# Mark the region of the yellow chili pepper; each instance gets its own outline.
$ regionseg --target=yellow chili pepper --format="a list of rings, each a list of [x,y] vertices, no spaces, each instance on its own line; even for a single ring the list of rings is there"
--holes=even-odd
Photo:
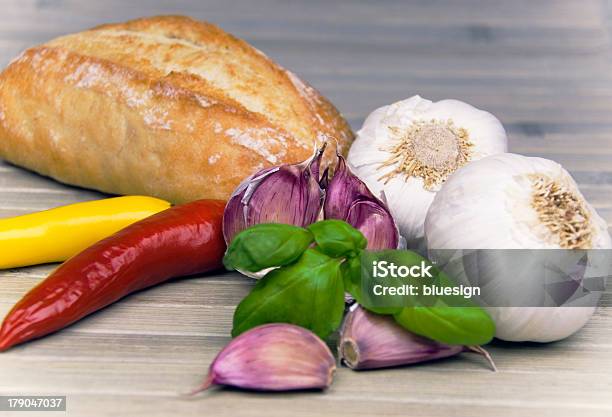
[[[0,220],[0,269],[13,268],[38,264],[64,261],[88,247],[133,223],[170,207],[170,203],[156,198],[141,196],[126,196],[73,204],[35,213]]]

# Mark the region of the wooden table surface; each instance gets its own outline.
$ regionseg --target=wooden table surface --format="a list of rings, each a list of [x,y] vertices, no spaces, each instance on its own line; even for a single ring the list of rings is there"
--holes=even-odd
[[[255,1],[228,2],[224,0],[135,1],[115,0],[1,0],[0,5],[0,63],[3,67],[19,50],[56,36],[100,24],[145,15],[180,13],[211,21],[246,39],[326,93],[358,130],[365,116],[376,107],[416,94],[433,99],[458,98],[495,113],[508,128],[511,151],[554,159],[571,171],[584,193],[608,222],[612,222],[612,67],[608,26],[609,6],[598,1],[545,0],[377,1]],[[332,388],[324,393],[258,394],[219,389],[189,400],[178,395],[198,385],[215,353],[228,342],[233,309],[254,283],[234,273],[172,282],[134,295],[54,335],[0,354],[0,395],[67,395],[69,416],[337,416],[393,415],[474,416],[612,416],[612,294],[607,293],[597,314],[583,330],[565,341],[548,345],[495,343],[489,347],[501,372],[492,373],[478,357],[467,355],[420,366],[360,373],[340,368]],[[95,192],[69,187],[0,162],[0,218],[104,196]],[[0,272],[0,318],[28,290],[52,271],[53,265]]]

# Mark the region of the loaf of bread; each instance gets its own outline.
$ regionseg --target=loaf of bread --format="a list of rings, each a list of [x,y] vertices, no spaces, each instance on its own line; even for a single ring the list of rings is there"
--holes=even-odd
[[[329,137],[332,151],[326,157],[331,161],[335,144],[345,154],[353,138],[350,128],[335,108],[313,88],[245,42],[210,24],[179,16],[161,16],[102,26],[87,31],[62,37],[25,51],[0,74],[0,158],[63,182],[115,194],[143,194],[163,198],[176,203],[202,198],[226,198],[245,177],[267,166],[301,161],[309,157],[316,145]]]

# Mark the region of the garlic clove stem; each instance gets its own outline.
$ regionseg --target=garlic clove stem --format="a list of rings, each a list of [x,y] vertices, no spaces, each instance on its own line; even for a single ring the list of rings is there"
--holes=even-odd
[[[498,372],[498,369],[492,357],[489,352],[480,346],[465,346],[463,351],[465,352],[469,352],[478,354],[482,356],[483,356],[490,366],[493,372]]]

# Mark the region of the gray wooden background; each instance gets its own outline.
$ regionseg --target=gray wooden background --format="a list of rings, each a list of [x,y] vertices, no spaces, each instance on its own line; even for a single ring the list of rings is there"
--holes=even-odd
[[[599,1],[543,0],[297,1],[157,0],[0,0],[0,63],[3,67],[20,50],[53,37],[106,22],[157,14],[186,14],[211,21],[244,38],[315,85],[337,105],[357,130],[366,114],[377,107],[418,93],[430,99],[458,98],[495,113],[507,126],[512,151],[554,159],[571,171],[586,196],[607,220],[612,223],[612,62],[610,58],[610,5]],[[494,343],[490,349],[501,372],[492,374],[478,357],[467,355],[421,366],[363,373],[340,369],[331,389],[325,393],[255,394],[222,389],[188,400],[177,395],[198,385],[215,353],[228,341],[233,308],[253,283],[233,273],[173,282],[132,296],[55,335],[0,354],[0,394],[68,395],[68,416],[311,416],[420,415],[464,416],[612,416],[612,297],[608,293],[602,307],[585,329],[565,341],[548,345]],[[78,201],[99,198],[100,194],[61,185],[0,161],[0,218]],[[52,265],[0,272],[0,318],[29,289],[51,272]]]

